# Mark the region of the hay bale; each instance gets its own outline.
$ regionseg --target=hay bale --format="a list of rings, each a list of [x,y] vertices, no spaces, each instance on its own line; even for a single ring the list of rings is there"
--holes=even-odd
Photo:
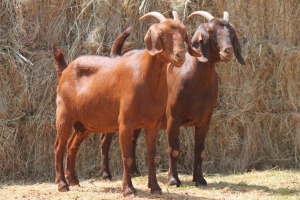
[[[41,1],[25,0],[13,1],[3,0],[0,4],[0,129],[0,173],[1,179],[54,178],[54,165],[53,146],[55,138],[55,102],[57,79],[53,64],[51,47],[54,44],[62,47],[69,61],[82,54],[90,54],[109,55],[110,48],[115,38],[128,26],[134,25],[135,29],[125,44],[124,51],[144,47],[143,39],[148,27],[153,23],[153,19],[140,22],[139,17],[145,13],[156,10],[170,17],[172,10],[177,10],[180,17],[187,26],[191,34],[206,19],[198,18],[186,20],[187,15],[196,10],[206,10],[220,18],[225,9],[230,13],[230,20],[235,26],[242,45],[243,54],[248,65],[242,67],[235,61],[219,64],[217,68],[219,76],[219,96],[206,144],[205,170],[209,172],[243,172],[250,169],[264,169],[276,166],[287,168],[299,168],[300,106],[300,55],[299,47],[300,35],[296,33],[300,28],[299,1],[268,1],[253,0],[250,5],[247,1],[221,0],[207,1],[203,0],[147,1],[128,0],[124,1],[110,0],[95,0]],[[94,135],[84,142],[78,157],[77,168],[81,177],[90,177],[98,174],[99,164],[99,135]],[[194,138],[192,128],[182,128],[179,164],[179,171],[191,173],[193,166],[193,147]],[[158,145],[159,153],[157,158],[158,170],[164,171],[168,169],[167,158],[167,147],[165,134],[161,132]],[[112,145],[111,158],[112,174],[122,174],[122,168],[118,140],[116,136]],[[138,141],[138,163],[143,173],[147,171],[144,135]]]

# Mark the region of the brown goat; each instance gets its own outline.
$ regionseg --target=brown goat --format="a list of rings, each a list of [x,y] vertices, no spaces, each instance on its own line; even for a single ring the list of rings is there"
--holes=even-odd
[[[202,51],[203,56],[199,58],[192,57],[186,54],[186,61],[181,68],[175,68],[172,66],[168,66],[167,74],[168,90],[168,96],[166,112],[166,120],[163,120],[162,128],[167,128],[167,134],[169,146],[168,152],[169,156],[169,161],[168,184],[180,186],[181,183],[178,177],[177,166],[177,161],[179,154],[179,140],[180,126],[195,126],[195,132],[194,167],[193,180],[197,186],[202,185],[208,185],[203,176],[202,165],[204,154],[204,145],[213,111],[217,101],[218,91],[217,75],[215,69],[216,62],[228,62],[233,58],[233,52],[240,64],[245,65],[244,60],[241,55],[241,50],[239,41],[236,35],[235,29],[228,19],[228,13],[224,11],[224,19],[215,18],[210,14],[204,11],[198,11],[191,14],[188,18],[197,15],[205,17],[209,22],[198,27],[192,39],[192,46],[197,48]],[[111,135],[105,135],[102,139],[102,146],[108,146]],[[108,158],[108,151],[105,151],[103,157]],[[101,165],[107,165],[106,160],[102,160]],[[139,136],[136,132],[135,139]]]
[[[192,45],[201,50],[203,56],[197,59],[186,54],[186,61],[180,70],[179,68],[169,67],[167,75],[168,89],[169,94],[168,98],[166,111],[168,144],[169,144],[168,152],[169,156],[168,184],[180,186],[181,183],[178,177],[177,167],[177,163],[179,152],[179,140],[180,126],[195,126],[195,131],[194,164],[193,180],[196,186],[203,185],[208,185],[203,176],[202,168],[202,164],[204,156],[204,145],[214,108],[217,102],[218,90],[217,74],[215,70],[216,63],[221,61],[228,62],[232,59],[233,54],[242,65],[246,65],[241,55],[241,49],[240,44],[233,26],[229,21],[227,12],[224,12],[224,18],[215,18],[207,12],[203,11],[195,11],[188,18],[198,15],[205,17],[208,22],[198,27],[192,39]]]
[[[130,169],[132,162],[132,141],[134,129],[145,128],[146,134],[148,165],[149,172],[148,177],[148,183],[151,193],[156,192],[161,193],[161,189],[157,183],[155,167],[156,144],[162,118],[166,107],[167,97],[167,89],[166,70],[169,63],[173,66],[178,67],[182,66],[185,60],[184,40],[188,43],[190,53],[195,56],[200,56],[199,52],[192,49],[185,26],[177,20],[167,19],[161,14],[156,12],[150,12],[139,19],[154,17],[161,21],[149,28],[144,40],[147,50],[131,51],[121,57],[113,58],[98,56],[81,56],[73,61],[64,69],[61,58],[63,56],[60,50],[53,50],[57,68],[63,68],[57,89],[57,100],[56,123],[57,134],[55,145],[55,159],[56,179],[59,191],[69,191],[67,179],[70,185],[78,181],[75,175],[75,166],[72,166],[75,162],[77,152],[79,147],[76,143],[76,138],[84,137],[92,132],[108,133],[109,132],[118,131],[123,163],[123,196],[134,196],[136,191],[131,182]],[[66,179],[64,173],[63,160],[67,144],[69,144],[67,155]],[[74,127],[73,139],[68,140],[72,127]]]

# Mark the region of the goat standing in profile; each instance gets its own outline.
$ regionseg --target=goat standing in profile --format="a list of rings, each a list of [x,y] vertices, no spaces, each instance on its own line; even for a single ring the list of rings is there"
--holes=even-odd
[[[114,58],[99,56],[82,56],[74,60],[67,67],[60,49],[54,49],[54,55],[57,70],[60,75],[57,93],[56,127],[57,131],[55,146],[55,160],[56,180],[59,191],[69,191],[69,185],[79,184],[75,171],[75,163],[79,145],[75,140],[93,132],[104,133],[118,131],[123,163],[123,196],[134,196],[136,191],[131,182],[130,168],[132,164],[132,141],[134,129],[145,128],[146,135],[148,166],[149,171],[148,178],[148,183],[151,193],[161,193],[161,189],[157,182],[155,166],[156,145],[161,122],[166,108],[167,96],[167,64],[177,67],[181,67],[185,60],[185,52],[184,41],[188,43],[190,53],[195,56],[200,56],[199,52],[193,50],[185,26],[177,20],[167,19],[161,14],[157,12],[151,12],[140,18],[155,17],[161,22],[150,26],[144,40],[147,50],[137,50],[131,51],[120,57]],[[63,162],[67,143],[69,144],[67,154],[66,178],[65,176]],[[74,126],[75,133],[68,143],[70,133]]]

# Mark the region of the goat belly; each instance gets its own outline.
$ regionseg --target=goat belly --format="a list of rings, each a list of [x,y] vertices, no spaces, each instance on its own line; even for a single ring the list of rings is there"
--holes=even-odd
[[[89,129],[96,129],[99,131],[104,131],[102,130],[109,131],[114,131],[118,126],[118,119],[119,111],[118,107],[108,103],[109,102],[105,102],[98,100],[93,100],[95,101],[90,101],[90,102],[81,106],[80,107],[77,111],[79,113],[79,117],[85,126]],[[92,127],[90,128],[87,127]]]

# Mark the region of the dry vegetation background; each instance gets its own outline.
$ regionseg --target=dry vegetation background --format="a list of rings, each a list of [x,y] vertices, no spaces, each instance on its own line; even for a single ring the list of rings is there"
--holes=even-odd
[[[281,168],[299,168],[300,160],[300,8],[299,0],[251,0],[247,1],[233,0],[159,0],[155,1],[135,0],[1,0],[0,5],[0,180],[11,180],[33,178],[54,180],[54,160],[53,147],[55,135],[55,103],[57,79],[53,64],[51,46],[55,44],[62,47],[69,61],[82,54],[95,54],[108,55],[113,41],[128,25],[135,25],[132,35],[128,39],[124,49],[143,48],[143,38],[149,25],[155,20],[139,22],[137,18],[150,11],[158,11],[170,17],[172,10],[177,10],[182,20],[188,27],[191,34],[205,20],[199,17],[186,21],[187,14],[197,10],[205,10],[220,18],[225,9],[230,13],[230,21],[235,25],[247,65],[242,67],[235,59],[229,63],[218,65],[217,69],[219,76],[219,95],[218,104],[215,110],[206,146],[205,170],[210,173],[215,172],[223,173],[242,172],[249,169],[268,169],[277,166]],[[99,134],[91,137],[82,145],[77,164],[79,177],[90,177],[98,175],[100,149]],[[193,160],[193,129],[183,129],[181,136],[181,154],[179,164],[179,171],[191,173]],[[122,169],[117,136],[113,143],[110,162],[113,174],[120,174]],[[167,167],[166,138],[162,132],[159,143],[158,170],[165,171]],[[144,137],[140,137],[138,147],[138,165],[142,172],[147,172]]]

